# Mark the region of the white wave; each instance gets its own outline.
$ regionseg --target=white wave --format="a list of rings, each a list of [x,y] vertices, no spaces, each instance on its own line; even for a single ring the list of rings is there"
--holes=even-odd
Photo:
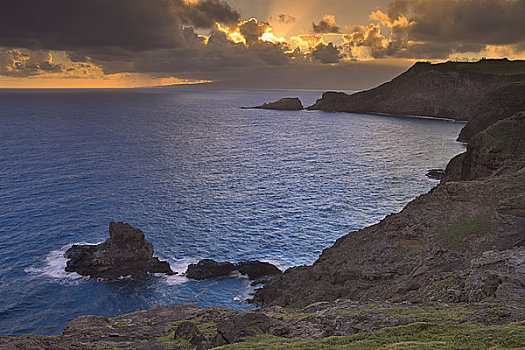
[[[178,259],[170,258],[169,261],[170,266],[174,272],[177,272],[178,274],[182,274],[186,272],[187,269],[190,264],[196,264],[199,260],[193,258],[183,259]]]
[[[252,298],[256,287],[252,286],[251,284],[252,280],[246,280],[244,281],[240,291],[241,293],[234,297],[233,300],[235,301],[246,302],[246,300]]]
[[[38,266],[32,266],[23,270],[28,274],[51,278],[58,280],[71,281],[81,279],[84,277],[74,272],[66,272],[65,269],[68,259],[64,257],[66,251],[75,244],[82,245],[94,243],[79,242],[66,245],[57,250],[54,250],[49,253],[44,260],[42,265]]]
[[[189,279],[182,275],[178,274],[176,275],[170,275],[172,276],[163,275],[166,284],[171,286],[175,285],[179,285],[187,282]]]
[[[285,266],[280,262],[276,260],[270,259],[260,259],[261,262],[266,262],[276,266],[278,268],[282,271],[285,271],[283,270],[287,268],[290,266]]]
[[[188,266],[198,262],[198,260],[193,258],[184,259],[180,259],[168,258],[170,266],[174,272],[178,274],[169,276],[164,274],[160,274],[164,279],[165,283],[172,286],[175,285],[179,285],[185,283],[189,281],[189,279],[183,275],[186,271]]]

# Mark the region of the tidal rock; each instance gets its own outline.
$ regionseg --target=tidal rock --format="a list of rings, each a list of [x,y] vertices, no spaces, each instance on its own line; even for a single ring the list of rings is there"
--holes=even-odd
[[[252,107],[252,108],[256,109],[260,109],[283,110],[300,110],[304,109],[304,108],[299,98],[281,98],[281,99],[275,102],[265,103],[263,105]]]
[[[426,176],[432,179],[440,180],[443,178],[444,174],[444,169],[431,169],[427,172]]]
[[[274,265],[267,262],[263,262],[256,260],[254,261],[248,261],[240,262],[235,265],[236,270],[243,275],[247,275],[250,280],[259,279],[263,277],[281,274],[281,270]]]
[[[167,262],[161,261],[157,258],[153,256],[153,245],[145,239],[144,233],[140,230],[128,224],[120,222],[110,222],[109,229],[110,238],[104,242],[97,245],[74,245],[64,253],[69,260],[65,269],[68,272],[75,272],[81,275],[99,278],[113,279],[123,276],[130,276],[133,278],[140,278],[145,276],[149,273],[159,273],[174,274]]]
[[[218,262],[212,259],[204,259],[195,264],[190,264],[186,270],[185,275],[187,278],[199,280],[222,277],[230,275],[234,272],[234,265],[229,262]]]
[[[281,274],[281,271],[275,266],[269,263],[256,260],[254,261],[245,261],[237,263],[225,262],[218,262],[212,259],[204,259],[195,264],[190,264],[186,270],[185,275],[187,278],[199,280],[229,276],[235,272],[239,272],[240,274],[245,275],[250,279],[259,279],[268,276]]]

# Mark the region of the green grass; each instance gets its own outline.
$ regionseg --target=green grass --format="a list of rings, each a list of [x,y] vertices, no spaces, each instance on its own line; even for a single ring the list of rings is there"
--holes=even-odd
[[[491,304],[453,304],[446,306],[435,306],[413,307],[374,308],[369,310],[359,311],[343,312],[337,313],[337,315],[346,316],[351,316],[370,313],[379,314],[388,316],[392,319],[407,318],[415,318],[420,321],[433,322],[458,322],[462,320],[467,316],[485,309],[491,308]]]
[[[217,324],[214,322],[210,322],[200,323],[200,320],[185,320],[181,321],[173,322],[172,325],[171,330],[175,330],[181,323],[186,322],[190,322],[196,325],[199,331],[200,332],[206,335],[213,337],[218,334],[217,333]]]
[[[248,339],[244,342],[224,346],[216,349],[231,350],[261,350],[284,349],[296,350],[311,349],[349,349],[451,349],[522,349],[525,345],[525,321],[502,326],[484,326],[476,324],[454,324],[416,323],[405,326],[386,328],[375,332],[358,334],[348,337],[332,337],[319,340],[289,339],[266,335],[259,335]]]
[[[438,241],[444,246],[451,249],[460,250],[464,250],[463,240],[473,235],[483,235],[489,232],[492,227],[490,221],[480,216],[461,216],[444,230],[438,233]]]
[[[175,340],[174,337],[175,332],[173,330],[172,332],[168,332],[165,336],[156,338],[156,341],[163,344],[164,345],[169,349],[174,349],[178,348],[189,349],[193,346],[192,345],[189,340],[184,338],[180,338]]]
[[[481,61],[470,63],[455,63],[458,67],[464,70],[473,72],[489,74],[498,75],[510,75],[525,74],[525,60],[514,61],[494,60],[481,60]]]

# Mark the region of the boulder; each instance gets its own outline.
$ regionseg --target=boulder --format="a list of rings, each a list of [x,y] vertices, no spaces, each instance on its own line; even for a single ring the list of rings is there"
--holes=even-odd
[[[235,265],[236,270],[243,275],[247,275],[249,279],[253,280],[268,276],[277,275],[281,274],[281,270],[274,265],[267,262],[263,262],[257,260],[253,261],[248,261],[240,262]]]
[[[185,273],[186,278],[201,280],[228,276],[236,272],[246,275],[249,279],[258,279],[268,276],[281,274],[281,271],[275,266],[269,263],[256,260],[254,261],[245,261],[237,263],[225,262],[218,262],[212,259],[204,259],[195,264],[190,264]]]
[[[68,272],[75,272],[81,275],[99,278],[114,279],[123,276],[130,276],[133,278],[140,278],[144,277],[149,273],[159,273],[174,274],[167,262],[161,261],[157,258],[153,256],[153,245],[145,239],[144,233],[140,230],[128,224],[120,222],[110,222],[109,229],[110,238],[104,242],[97,245],[74,245],[65,252],[65,256],[68,260],[65,270]]]
[[[283,110],[303,110],[304,108],[299,98],[282,98],[275,102],[265,103],[263,105],[252,107],[252,108],[256,109],[260,109]]]

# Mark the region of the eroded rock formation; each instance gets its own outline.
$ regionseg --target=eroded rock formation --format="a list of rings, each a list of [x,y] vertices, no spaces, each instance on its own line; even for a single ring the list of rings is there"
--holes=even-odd
[[[120,222],[110,222],[109,229],[110,238],[104,242],[97,245],[74,245],[66,251],[65,257],[71,260],[67,261],[66,272],[75,272],[81,275],[97,278],[103,278],[112,279],[124,276],[130,276],[134,278],[140,278],[145,276],[149,273],[161,273],[172,274],[174,273],[167,262],[161,261],[157,258],[153,256],[153,245],[145,239],[144,233],[140,230],[128,224]]]

